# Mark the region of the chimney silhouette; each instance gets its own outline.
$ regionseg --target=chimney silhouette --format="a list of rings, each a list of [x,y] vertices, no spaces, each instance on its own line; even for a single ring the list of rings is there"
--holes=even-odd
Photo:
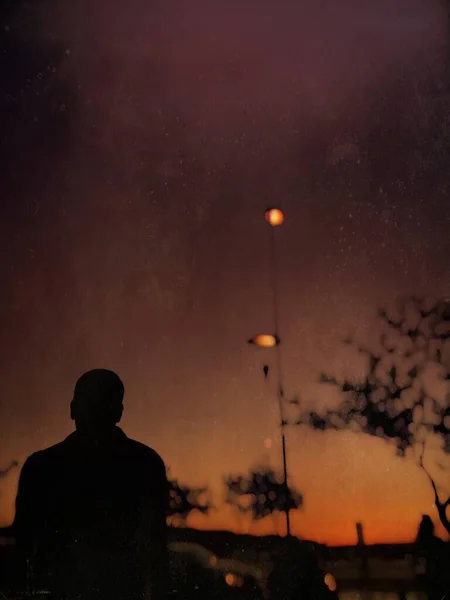
[[[360,546],[365,546],[363,532],[363,528],[361,523],[356,523],[357,535],[357,545]]]

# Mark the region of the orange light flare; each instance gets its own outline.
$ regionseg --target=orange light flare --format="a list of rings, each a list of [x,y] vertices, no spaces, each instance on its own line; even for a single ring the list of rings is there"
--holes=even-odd
[[[282,225],[284,221],[284,213],[280,209],[276,208],[269,208],[265,213],[265,219],[267,223],[274,227]]]
[[[209,566],[213,568],[217,566],[218,562],[217,557],[215,556],[211,556],[208,562]]]
[[[278,345],[280,341],[276,335],[270,334],[259,334],[249,340],[248,339],[248,343],[252,344],[260,348],[272,348]]]
[[[243,578],[233,573],[227,573],[225,576],[225,580],[227,584],[231,587],[241,587],[243,584]]]
[[[329,590],[333,592],[336,591],[337,587],[336,581],[334,577],[331,573],[327,573],[325,576],[324,581]]]

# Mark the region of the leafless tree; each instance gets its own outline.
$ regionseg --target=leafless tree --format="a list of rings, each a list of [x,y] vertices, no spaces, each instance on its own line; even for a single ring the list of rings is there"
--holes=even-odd
[[[252,469],[247,475],[228,476],[224,481],[226,493],[225,501],[241,514],[250,514],[253,520],[260,520],[269,516],[273,516],[286,510],[285,491],[285,486],[280,477],[272,470],[268,468]],[[288,486],[288,510],[303,508],[303,495],[292,486]]]
[[[320,382],[338,387],[342,395],[342,399],[338,406],[321,414],[314,412],[302,414],[296,423],[308,425],[317,430],[340,430],[349,428],[355,431],[382,438],[395,444],[398,454],[403,457],[409,450],[426,474],[433,488],[438,516],[446,529],[450,534],[450,524],[445,513],[450,501],[441,502],[435,481],[425,467],[423,461],[425,443],[437,437],[445,454],[450,452],[450,301],[412,297],[398,301],[393,311],[379,310],[380,332],[373,348],[364,346],[352,339],[344,340],[367,359],[364,375],[358,380],[341,379],[324,373],[320,374]]]
[[[202,487],[196,488],[185,485],[180,485],[177,480],[170,480],[170,492],[168,518],[172,524],[178,522],[185,526],[188,517],[194,512],[198,512],[202,514],[206,514],[212,509],[212,504],[208,487]]]
[[[6,469],[0,470],[0,479],[3,478],[5,478],[10,472],[11,471],[18,466],[19,463],[16,461],[14,459]]]

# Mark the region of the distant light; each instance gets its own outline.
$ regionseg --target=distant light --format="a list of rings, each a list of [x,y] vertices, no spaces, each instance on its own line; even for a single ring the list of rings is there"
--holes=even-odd
[[[225,582],[231,587],[240,587],[243,585],[243,581],[241,577],[233,573],[227,573],[225,576]]]
[[[215,556],[211,556],[208,562],[211,567],[213,567],[217,566],[218,562],[217,557]]]
[[[265,218],[266,222],[270,224],[273,227],[282,225],[284,221],[284,216],[283,212],[279,209],[275,208],[269,208],[265,213]]]
[[[334,577],[331,573],[327,573],[325,576],[324,581],[329,590],[333,592],[336,591],[337,587],[336,581]]]
[[[252,344],[261,348],[271,348],[279,344],[280,342],[279,338],[272,334],[259,334],[249,340],[248,339],[248,343]]]

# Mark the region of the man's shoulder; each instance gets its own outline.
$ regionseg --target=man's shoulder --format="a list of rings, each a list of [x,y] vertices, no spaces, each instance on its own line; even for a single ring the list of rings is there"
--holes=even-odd
[[[160,455],[152,448],[136,440],[127,437],[125,442],[128,450],[132,455],[144,462],[152,463],[156,467],[165,468],[164,462]]]
[[[30,455],[26,460],[23,466],[23,471],[33,471],[37,469],[42,469],[59,459],[64,452],[64,442],[59,442],[59,443],[44,449],[35,452]]]
[[[66,443],[64,439],[63,441],[38,451],[32,454],[28,459],[34,462],[38,462],[50,460],[59,456],[65,452]]]

